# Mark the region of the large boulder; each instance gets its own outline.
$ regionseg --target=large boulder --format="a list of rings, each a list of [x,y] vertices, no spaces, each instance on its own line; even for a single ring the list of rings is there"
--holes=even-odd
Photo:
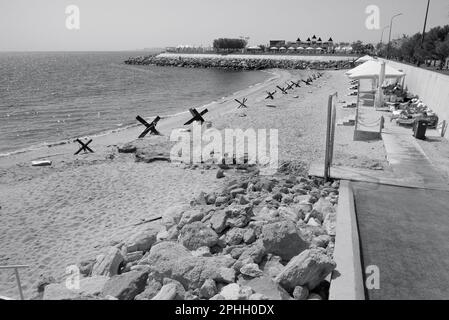
[[[176,205],[175,206],[171,206],[165,210],[162,214],[162,218],[161,222],[163,226],[165,226],[168,231],[171,227],[178,225],[184,212],[190,208],[186,206]]]
[[[238,228],[233,228],[226,233],[226,237],[225,239],[227,244],[231,246],[240,244],[243,240],[244,235],[246,231],[246,229]]]
[[[233,227],[242,228],[246,227],[250,220],[253,216],[252,205],[249,204],[244,206],[240,205],[233,204],[226,208],[225,211],[227,217],[226,222],[226,226],[233,228]]]
[[[132,300],[139,294],[145,290],[148,273],[141,271],[131,271],[118,275],[114,276],[108,280],[104,287],[102,292],[104,296],[111,296],[116,298],[120,300]]]
[[[314,210],[318,212],[322,214],[323,220],[327,217],[328,214],[336,212],[335,211],[335,209],[331,202],[328,199],[324,198],[320,198],[313,206],[313,210]]]
[[[105,285],[109,278],[105,276],[96,276],[92,277],[82,278],[79,283],[79,289],[69,289],[65,284],[53,283],[46,285],[44,291],[43,300],[72,300],[83,299],[91,297],[100,296]]]
[[[310,249],[304,251],[300,254],[292,259],[285,267],[283,270],[275,279],[283,288],[290,292],[294,290],[296,286],[306,286],[310,291],[316,288],[326,277],[329,274],[335,269],[336,265],[334,261],[327,256],[324,250],[320,249]]]
[[[259,268],[259,266],[255,263],[250,263],[243,265],[240,269],[241,274],[242,274],[249,277],[256,278],[254,277],[259,277],[263,275],[263,273]]]
[[[211,279],[215,281],[220,281],[222,277],[219,270],[226,270],[234,264],[235,260],[228,256],[204,257],[196,257],[187,249],[179,243],[166,241],[157,244],[152,247],[150,251],[139,263],[149,265],[149,268],[156,280],[160,281],[164,278],[170,278],[179,281],[187,290],[200,288],[206,279]]]
[[[166,283],[161,289],[156,296],[155,296],[150,300],[183,300],[184,296],[184,295],[179,292],[179,289],[176,283]]]
[[[280,262],[281,258],[277,256],[272,256],[264,262],[261,266],[264,273],[272,278],[274,278],[278,276],[282,271],[284,269],[284,265]]]
[[[120,265],[124,262],[124,258],[122,254],[118,248],[114,247],[110,247],[106,252],[97,256],[96,261],[93,267],[91,272],[92,276],[97,276],[101,275],[108,276],[113,276],[117,274],[119,270]]]
[[[253,293],[252,289],[248,287],[243,287],[236,283],[232,283],[222,288],[219,294],[226,300],[248,300],[249,298]]]
[[[267,253],[271,253],[280,256],[283,260],[287,261],[307,249],[309,245],[301,236],[295,225],[292,221],[285,221],[277,222],[264,225],[262,229],[262,234],[261,238]]]
[[[263,276],[250,280],[242,280],[238,283],[247,286],[257,293],[261,294],[270,300],[291,300],[291,296],[278,284],[269,277],[267,276]]]
[[[204,246],[211,247],[218,243],[218,236],[216,232],[211,228],[205,224],[199,221],[186,225],[181,229],[180,233],[179,240],[187,249],[191,250],[195,250],[199,248]]]
[[[199,293],[201,298],[209,299],[213,297],[213,296],[217,294],[217,289],[215,281],[211,279],[207,279],[203,284],[200,289]]]
[[[148,251],[151,247],[157,240],[157,235],[159,231],[154,228],[147,228],[147,229],[139,232],[133,235],[127,240],[125,242],[125,246],[128,254],[129,253],[140,251]]]
[[[162,287],[161,283],[153,279],[151,280],[150,280],[146,286],[144,291],[136,296],[134,299],[137,300],[150,300],[155,296],[158,294]]]
[[[324,229],[325,227],[326,233],[330,236],[335,236],[336,234],[336,228],[337,216],[336,212],[330,212],[326,217],[324,220],[323,225]]]
[[[190,208],[184,212],[178,224],[178,229],[182,229],[185,226],[194,222],[201,221],[205,215],[203,211],[196,208]]]

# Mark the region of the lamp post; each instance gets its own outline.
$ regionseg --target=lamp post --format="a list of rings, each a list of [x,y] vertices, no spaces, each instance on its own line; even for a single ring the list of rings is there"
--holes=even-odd
[[[379,48],[377,55],[378,54],[380,53],[382,49],[383,39],[384,31],[389,28],[391,27],[389,26],[385,26],[382,31],[381,36]]]
[[[389,39],[387,53],[387,59],[389,59],[390,55],[391,40],[391,36],[392,32],[393,22],[394,18],[398,17],[399,16],[403,15],[404,14],[400,13],[395,15],[391,18],[390,24]]]
[[[390,28],[389,24],[388,26],[385,26],[382,31],[381,35],[380,44],[382,44],[383,40],[384,31],[389,28]]]

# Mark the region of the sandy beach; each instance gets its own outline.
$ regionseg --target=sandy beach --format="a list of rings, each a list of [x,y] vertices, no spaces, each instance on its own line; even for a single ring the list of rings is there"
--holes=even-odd
[[[66,266],[86,258],[93,258],[114,240],[120,241],[136,231],[138,221],[157,216],[168,207],[179,204],[186,204],[200,192],[211,192],[222,187],[231,177],[217,181],[215,170],[194,169],[165,162],[144,163],[135,161],[132,155],[117,153],[117,146],[135,140],[144,128],[140,126],[96,137],[91,145],[96,153],[72,155],[79,148],[75,142],[0,158],[0,216],[2,223],[0,227],[0,265],[25,264],[31,267],[20,271],[26,298],[30,298],[33,293],[33,286],[41,274],[54,276],[58,281],[63,279]],[[276,85],[285,85],[286,81],[305,78],[308,71],[269,70],[274,74],[271,79],[209,104],[205,119],[218,129],[231,128],[279,129],[279,161],[302,161],[306,167],[313,162],[323,160],[328,95],[339,92],[339,101],[349,103],[355,99],[347,96],[349,83],[343,71],[327,71],[309,87],[303,84],[286,95],[277,94],[273,102],[265,100],[267,90],[274,90]],[[382,142],[352,142],[353,127],[337,127],[334,162],[343,165],[366,167],[386,162]],[[188,112],[160,121],[157,129],[167,136],[191,117]],[[0,277],[0,293],[14,297],[18,295],[12,272],[1,272]],[[31,167],[31,160],[52,160],[52,167]],[[248,98],[248,109],[237,109],[236,99]],[[353,111],[343,111],[341,102],[338,106],[338,118],[343,118]]]

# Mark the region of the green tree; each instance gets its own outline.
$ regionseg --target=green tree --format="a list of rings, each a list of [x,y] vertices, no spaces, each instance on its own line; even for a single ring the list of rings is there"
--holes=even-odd
[[[218,50],[224,50],[231,51],[245,48],[247,44],[247,41],[243,39],[222,38],[221,38],[213,40],[213,45],[214,49]]]
[[[440,61],[440,66],[439,64],[440,69],[442,69],[444,65],[446,60],[449,56],[449,35],[447,35],[445,40],[437,42],[435,49],[436,55]]]

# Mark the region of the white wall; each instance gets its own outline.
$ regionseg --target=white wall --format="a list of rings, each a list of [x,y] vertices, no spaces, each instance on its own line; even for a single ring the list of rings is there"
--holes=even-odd
[[[410,93],[419,95],[423,102],[435,112],[436,112],[439,117],[439,121],[446,120],[449,124],[449,76],[435,72],[400,63],[392,61],[387,61],[388,64],[394,68],[404,71],[406,74],[405,81],[405,85]]]

